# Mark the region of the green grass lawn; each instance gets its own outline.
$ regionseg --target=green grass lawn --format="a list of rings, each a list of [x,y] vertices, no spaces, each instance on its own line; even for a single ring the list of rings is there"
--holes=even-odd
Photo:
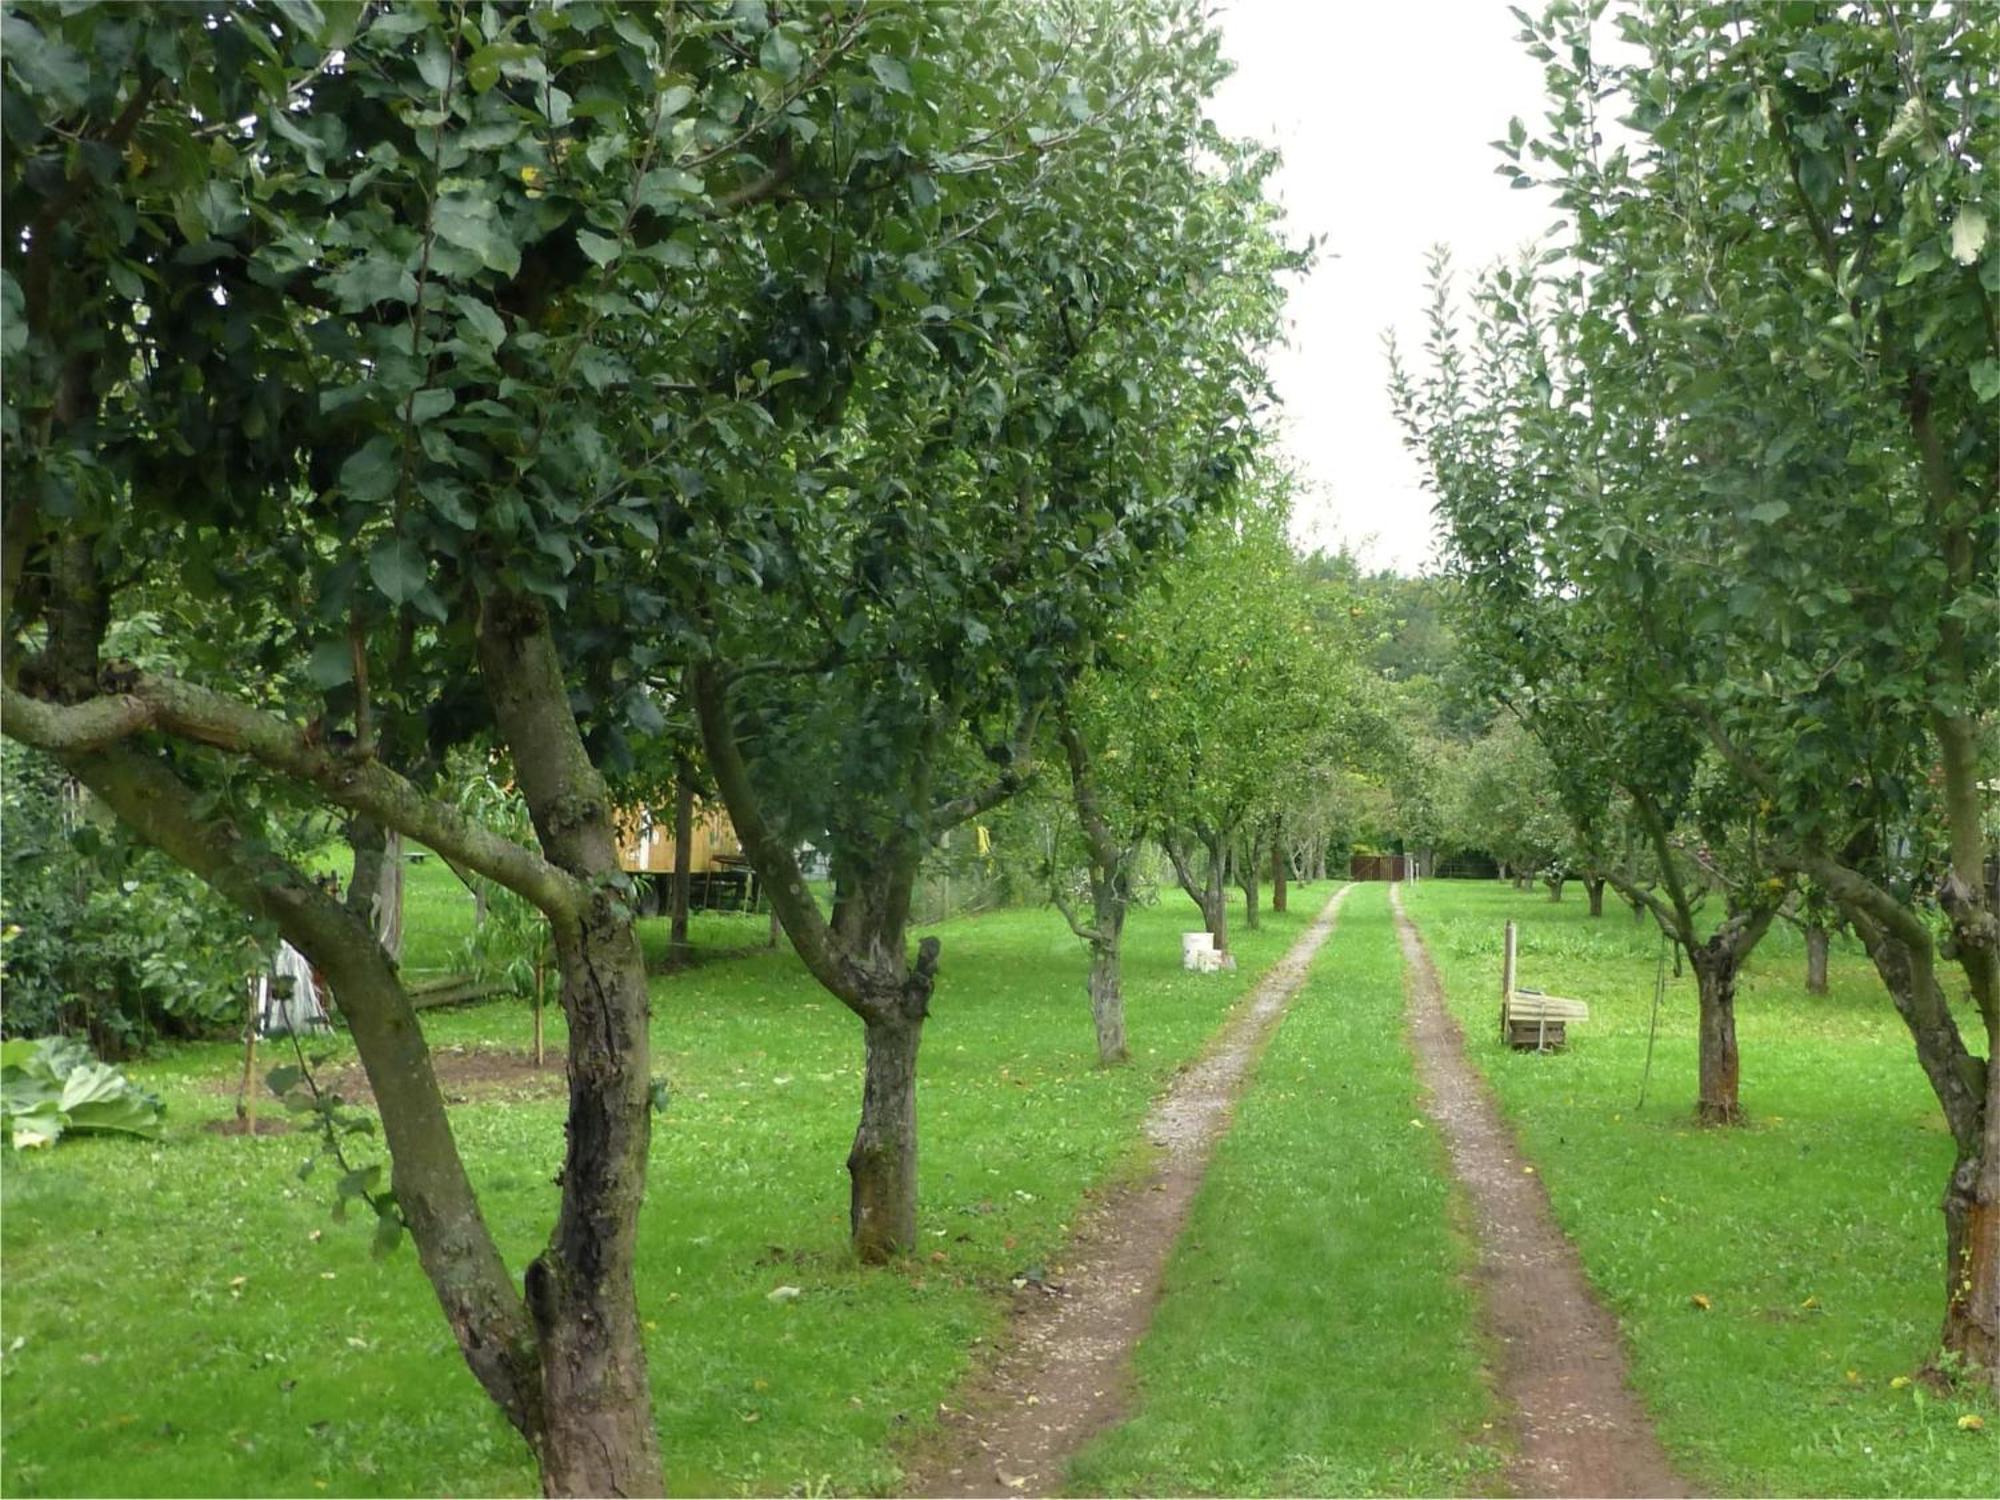
[[[409,858],[405,868],[405,941],[401,964],[407,977],[416,982],[467,969],[466,946],[473,932],[475,903],[472,894],[442,860],[422,850],[411,850],[422,858]],[[708,956],[765,944],[768,934],[768,919],[765,914],[697,910],[691,913],[689,939],[698,956]],[[668,951],[669,921],[663,916],[642,921],[641,932],[650,966],[663,965]],[[351,851],[344,845],[330,845],[311,867],[338,872],[343,884],[351,877]]]
[[[1835,943],[1829,996],[1806,995],[1802,937],[1781,926],[1755,952],[1738,998],[1743,1097],[1750,1128],[1705,1131],[1692,1124],[1697,1082],[1694,979],[1668,982],[1646,1108],[1637,1110],[1660,937],[1614,903],[1594,921],[1576,892],[1560,904],[1497,884],[1437,881],[1406,891],[1471,1048],[1547,1183],[1557,1215],[1629,1338],[1635,1380],[1675,1461],[1698,1483],[1719,1493],[1991,1495],[2000,1490],[2000,1415],[1979,1398],[1939,1399],[1908,1380],[1932,1351],[1942,1312],[1942,1221],[1937,1206],[1952,1150],[1908,1036],[1858,945]],[[1592,1011],[1563,1055],[1508,1054],[1496,1039],[1502,922],[1519,923],[1519,983],[1586,1000]],[[1959,1430],[1960,1415],[1984,1415],[1985,1432]]]
[[[1140,1397],[1135,1417],[1090,1447],[1071,1470],[1074,1489],[1107,1494],[1433,1494],[1491,1490],[1501,1458],[1486,1440],[1494,1405],[1482,1381],[1468,1271],[1471,1248],[1452,1226],[1452,1189],[1440,1140],[1417,1124],[1418,1092],[1404,1039],[1402,965],[1382,884],[1350,893],[1337,928],[1259,1065],[1232,1129],[1221,1141],[1168,1274],[1166,1295],[1138,1355]]]
[[[783,952],[707,964],[655,982],[655,1062],[674,1090],[658,1126],[642,1231],[640,1294],[671,1486],[684,1493],[892,1490],[900,1441],[929,1422],[979,1340],[1000,1328],[1009,1274],[1054,1252],[1084,1191],[1129,1160],[1147,1101],[1216,1028],[1232,1001],[1299,935],[1332,887],[1296,892],[1293,912],[1236,937],[1244,968],[1232,977],[1182,974],[1178,936],[1193,912],[1178,896],[1132,915],[1126,946],[1134,1066],[1096,1069],[1081,946],[1052,913],[1018,910],[942,924],[943,964],[921,1068],[923,1250],[896,1270],[860,1271],[846,1252],[846,1154],[860,1100],[860,1026]],[[372,1263],[366,1225],[330,1221],[330,1180],[298,1181],[301,1140],[220,1138],[198,1128],[232,1110],[214,1081],[233,1078],[235,1047],[190,1046],[132,1071],[169,1100],[167,1137],[158,1144],[78,1138],[45,1155],[10,1159],[0,1189],[6,1298],[0,1312],[1,1488],[8,1494],[528,1493],[535,1484],[525,1451],[466,1373],[410,1251]],[[475,1100],[453,1116],[494,1231],[517,1274],[552,1222],[563,1137],[560,1099]],[[425,1015],[434,1044],[523,1047],[528,1008],[510,1002]],[[719,916],[696,924],[704,943],[733,921]],[[422,901],[412,880],[413,954]],[[795,1300],[768,1300],[781,1284],[803,1289]]]

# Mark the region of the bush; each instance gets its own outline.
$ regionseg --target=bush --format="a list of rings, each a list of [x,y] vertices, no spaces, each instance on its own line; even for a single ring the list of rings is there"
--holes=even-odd
[[[251,921],[165,857],[124,837],[108,818],[100,818],[54,763],[8,741],[0,746],[0,818],[6,829],[0,852],[0,1031],[9,1036],[83,1033],[100,1053],[116,1057],[159,1038],[197,1036],[228,1028],[242,1016],[245,974],[260,963]]]

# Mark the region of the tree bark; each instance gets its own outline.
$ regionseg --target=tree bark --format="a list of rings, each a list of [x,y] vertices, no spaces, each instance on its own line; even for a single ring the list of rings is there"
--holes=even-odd
[[[1245,925],[1247,930],[1255,931],[1260,929],[1259,894],[1261,867],[1259,842],[1253,835],[1240,860],[1234,861],[1238,884],[1244,895],[1246,904]]]
[[[917,1238],[918,1144],[916,1110],[916,1069],[924,1016],[906,1014],[893,996],[883,996],[881,1018],[865,1024],[864,1092],[860,1120],[847,1163],[851,1180],[850,1225],[853,1248],[863,1263],[880,1264],[914,1248]]]
[[[1283,833],[1282,821],[1273,823],[1272,836],[1272,867],[1271,871],[1272,887],[1271,911],[1280,914],[1287,912],[1287,880],[1289,861]]]
[[[1828,930],[1823,924],[1813,923],[1807,927],[1805,935],[1806,965],[1806,989],[1809,994],[1822,995],[1828,993],[1828,969],[1830,938]]]
[[[544,853],[581,884],[579,908],[552,917],[560,998],[568,1023],[569,1114],[559,1215],[548,1246],[528,1267],[524,1287],[538,1337],[547,1419],[541,1454],[544,1486],[549,1494],[619,1496],[662,1494],[664,1486],[635,1285],[637,1219],[645,1188],[651,1124],[649,1007],[642,949],[632,911],[620,893],[616,834],[609,790],[584,748],[546,614],[538,604],[512,597],[485,601],[478,633],[481,675]]]
[[[364,916],[391,962],[400,962],[403,943],[404,878],[403,840],[400,834],[369,817],[356,817],[349,822],[348,839],[353,855],[353,868],[349,888],[349,906]]]
[[[671,885],[670,958],[676,962],[685,962],[689,955],[689,910],[690,904],[693,789],[688,768],[682,763],[676,778],[674,837],[675,849]]]
[[[1543,882],[1549,893],[1549,901],[1553,903],[1561,902],[1567,878],[1559,875],[1552,878],[1545,878]]]
[[[1226,857],[1220,841],[1211,844],[1207,879],[1204,889],[1203,913],[1207,929],[1213,937],[1215,950],[1220,953],[1228,952],[1227,922]]]
[[[484,1220],[460,1156],[414,1008],[365,921],[274,855],[246,844],[232,826],[197,816],[195,793],[161,762],[138,752],[115,747],[64,761],[122,822],[246,911],[269,921],[330,979],[380,1109],[397,1207],[467,1365],[516,1429],[539,1451],[544,1437],[544,1400],[533,1328]]]
[[[1604,892],[1606,882],[1602,876],[1586,878],[1586,888],[1589,906],[1589,914],[1593,917],[1602,918],[1604,911]]]
[[[1090,943],[1092,957],[1088,988],[1100,1066],[1117,1065],[1129,1060],[1122,992],[1122,930],[1130,902],[1129,871],[1131,848],[1118,840],[1100,796],[1088,745],[1080,731],[1065,713],[1059,728],[1071,774],[1073,800],[1088,851],[1094,925],[1085,932],[1063,911],[1071,926]]]
[[[1125,902],[1119,900],[1108,907],[1100,902],[1096,914],[1098,936],[1092,943],[1092,962],[1089,979],[1089,992],[1100,1066],[1115,1066],[1129,1060],[1122,990],[1121,952]]]
[[[1697,979],[1699,1003],[1699,1087],[1697,1113],[1700,1123],[1708,1125],[1734,1125],[1744,1123],[1739,1094],[1740,1065],[1735,1030],[1734,996],[1737,967],[1734,955],[1705,946],[1695,949],[1693,960]]]

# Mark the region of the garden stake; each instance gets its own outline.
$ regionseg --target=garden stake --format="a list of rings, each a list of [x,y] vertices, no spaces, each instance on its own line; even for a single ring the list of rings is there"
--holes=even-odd
[[[1650,1078],[1650,1070],[1657,1031],[1657,1024],[1664,992],[1668,938],[1662,933],[1660,957],[1656,971],[1656,982],[1646,1055],[1638,1101],[1634,1109],[1643,1109]]]

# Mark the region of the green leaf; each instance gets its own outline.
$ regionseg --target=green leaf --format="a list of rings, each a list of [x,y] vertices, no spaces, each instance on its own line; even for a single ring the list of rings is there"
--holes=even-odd
[[[869,68],[878,83],[884,88],[897,94],[910,95],[913,91],[907,68],[901,60],[887,54],[873,54],[869,60]]]
[[[264,1078],[268,1089],[273,1095],[282,1098],[289,1094],[304,1078],[303,1070],[292,1063],[271,1068]]]
[[[434,226],[439,239],[478,258],[482,265],[510,277],[518,273],[521,261],[520,247],[511,236],[492,201],[465,192],[443,196],[435,207]]]
[[[639,201],[641,205],[659,212],[672,213],[678,211],[684,202],[700,196],[704,190],[702,181],[688,172],[674,168],[656,168],[647,173],[640,186]]]
[[[395,446],[387,435],[376,434],[342,464],[339,476],[340,487],[349,497],[363,504],[374,504],[388,497],[396,485],[399,467]]]
[[[527,43],[501,42],[487,45],[474,52],[466,66],[467,79],[476,93],[485,93],[496,84],[503,72],[545,77],[546,73],[541,61],[538,47]]]
[[[774,28],[766,33],[759,51],[759,67],[789,81],[797,75],[802,59],[802,53],[796,41],[781,28]]]
[[[618,257],[622,249],[622,241],[583,230],[579,230],[576,237],[579,246],[593,263],[600,266],[607,265]]]
[[[378,250],[363,257],[324,279],[324,283],[335,298],[341,312],[360,312],[381,302],[413,303],[417,295],[415,278],[399,257]]]
[[[353,655],[351,645],[345,640],[329,639],[317,643],[308,660],[305,674],[312,683],[323,690],[343,685],[353,680]]]
[[[505,340],[507,332],[506,325],[500,315],[485,303],[474,297],[460,294],[452,297],[452,303],[477,339],[491,348],[498,348]]]
[[[1972,363],[1968,372],[1975,395],[1981,402],[1993,402],[2000,399],[2000,358],[1988,357]]]
[[[420,425],[430,421],[452,409],[456,401],[455,393],[447,388],[428,387],[414,393],[411,399],[410,415],[413,423]]]
[[[378,1211],[378,1218],[370,1249],[371,1257],[378,1260],[385,1258],[397,1248],[401,1241],[404,1225],[401,1215],[392,1202]]]
[[[11,355],[20,351],[27,343],[28,331],[24,295],[12,274],[0,269],[0,355]]]
[[[396,605],[411,601],[425,586],[428,570],[428,558],[415,542],[405,538],[391,538],[377,544],[370,552],[368,562],[370,576],[379,590]]]
[[[89,68],[83,57],[61,41],[50,39],[11,7],[0,15],[0,53],[4,53],[6,65],[31,94],[42,96],[48,115],[67,113],[83,106],[89,86]]]
[[[1961,208],[1954,221],[1950,232],[1949,245],[1951,257],[1962,266],[1970,266],[1976,263],[1988,239],[1988,222],[1983,212],[1977,207],[1969,205]]]

